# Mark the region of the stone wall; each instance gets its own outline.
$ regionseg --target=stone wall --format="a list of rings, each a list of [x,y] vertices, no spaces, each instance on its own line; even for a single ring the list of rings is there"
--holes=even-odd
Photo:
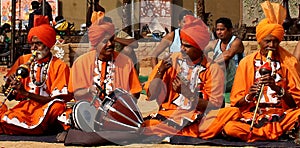
[[[75,43],[68,43],[70,44],[66,44],[56,45],[60,48],[64,50],[64,54],[65,54],[62,59],[70,66],[71,66],[73,61],[79,56],[85,53],[89,50],[89,44],[85,43],[79,43],[81,44]],[[150,63],[151,53],[154,49],[159,43],[160,42],[139,42],[139,46],[135,51],[138,59],[140,63],[140,67],[147,67],[151,66]],[[243,43],[245,47],[245,55],[247,55],[256,51],[258,46],[258,45],[256,41],[243,41]],[[293,53],[294,50],[297,44],[297,41],[282,41],[280,45],[289,51],[289,52]],[[162,53],[159,58],[162,58],[163,55],[169,51],[167,50],[166,49],[165,53]],[[57,50],[53,50],[52,49],[53,53],[57,53]]]

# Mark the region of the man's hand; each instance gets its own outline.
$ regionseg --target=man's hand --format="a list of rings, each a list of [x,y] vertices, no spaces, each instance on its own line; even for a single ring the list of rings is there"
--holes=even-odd
[[[27,96],[28,94],[28,93],[25,89],[23,84],[19,81],[15,80],[14,79],[11,83],[11,88],[13,89],[12,93],[13,95],[17,95],[18,93],[24,96]]]
[[[187,83],[183,82],[179,76],[175,76],[177,77],[173,80],[172,85],[172,87],[175,92],[180,93],[184,96],[188,98],[192,98],[194,96],[189,87],[189,83]]]
[[[269,86],[270,88],[276,92],[279,92],[281,88],[280,87],[276,85],[275,79],[269,74],[264,74],[266,75],[262,75],[261,79],[260,77],[260,82],[261,86],[263,83],[265,86]]]
[[[172,67],[172,60],[170,58],[170,54],[169,54],[165,56],[162,61],[160,65],[157,70],[157,76],[161,78],[162,78],[162,77],[167,70],[171,67]]]

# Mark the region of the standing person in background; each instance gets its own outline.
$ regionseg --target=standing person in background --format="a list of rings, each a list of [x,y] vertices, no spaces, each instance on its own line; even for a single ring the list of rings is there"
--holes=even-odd
[[[91,20],[93,12],[97,12],[101,11],[101,12],[105,13],[105,8],[103,8],[100,4],[100,0],[94,0],[94,2],[91,2],[93,3],[89,6],[86,17],[86,24],[87,28],[91,26],[92,22]]]
[[[34,23],[34,15],[41,15],[42,13],[40,8],[39,10],[39,5],[41,4],[37,1],[33,1],[32,0],[31,5],[33,11],[29,14],[28,30],[28,31],[33,27]]]
[[[238,138],[244,141],[250,142],[272,140],[278,140],[280,136],[284,134],[288,131],[292,131],[293,128],[299,128],[300,102],[300,78],[298,70],[300,67],[298,60],[290,53],[279,45],[284,36],[284,29],[282,25],[285,15],[286,10],[280,3],[270,3],[268,0],[261,4],[261,5],[266,16],[266,18],[260,21],[256,28],[256,36],[259,48],[256,52],[249,55],[242,59],[237,69],[234,82],[230,96],[231,106],[238,107],[242,115],[237,121],[229,121],[224,127],[224,134],[231,137]],[[262,67],[270,72],[261,73],[260,71]]]
[[[50,4],[45,0],[38,0],[38,1],[40,4],[39,11],[40,11],[42,15],[47,16],[48,16],[49,21],[52,26],[53,21],[52,23],[53,19],[52,10],[52,8]],[[44,9],[44,13],[43,15],[43,11]],[[44,3],[45,5],[45,6],[43,5]]]
[[[300,40],[299,40],[294,50],[293,55],[298,59],[296,60],[300,61]],[[299,70],[300,72],[300,69]]]
[[[132,61],[136,70],[138,75],[139,75],[139,64],[135,51],[133,50],[139,46],[137,41],[127,33],[128,28],[130,28],[130,26],[128,26],[118,32],[117,34],[116,32],[115,45],[116,51],[121,52],[131,58]]]
[[[231,20],[228,18],[222,18],[224,17],[217,19],[215,24],[216,26],[216,34],[218,38],[217,40],[211,41],[208,45],[205,50],[205,52],[214,51],[213,60],[221,66],[225,71],[226,68],[225,77],[226,77],[225,84],[225,92],[230,92],[232,87],[233,81],[235,76],[236,68],[238,64],[242,57],[243,59],[244,47],[242,41],[234,35],[233,34],[233,26]]]
[[[5,23],[1,26],[0,31],[0,42],[4,44],[4,49],[0,51],[0,53],[4,53],[9,51],[9,46],[11,42],[11,40],[8,35],[8,34],[11,30],[11,25],[7,23]]]
[[[179,14],[178,23],[179,28],[178,28],[171,32],[166,35],[157,46],[153,51],[152,55],[151,56],[151,63],[152,69],[158,62],[158,57],[165,49],[169,47],[171,53],[174,52],[180,52],[181,45],[180,32],[180,28],[184,26],[185,23],[184,18],[187,15],[193,15],[193,12],[190,10],[184,10]]]

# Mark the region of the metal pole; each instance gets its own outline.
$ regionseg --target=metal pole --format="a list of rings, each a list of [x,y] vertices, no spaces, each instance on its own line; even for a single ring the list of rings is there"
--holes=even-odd
[[[42,0],[42,15],[45,16],[45,0]],[[49,19],[50,19],[50,18],[49,17]]]
[[[198,17],[197,12],[197,0],[194,0],[194,16],[197,17]]]
[[[131,27],[132,37],[134,38],[135,37],[134,34],[134,14],[135,16],[134,11],[135,13],[134,8],[134,0],[131,0]]]
[[[14,63],[16,55],[15,52],[16,54],[15,50],[16,52],[15,45],[15,39],[16,29],[15,31],[16,23],[16,0],[12,0],[12,18],[11,22],[12,26],[11,24],[12,29],[11,36],[11,44],[10,55],[10,59],[8,65],[8,67],[11,67]]]

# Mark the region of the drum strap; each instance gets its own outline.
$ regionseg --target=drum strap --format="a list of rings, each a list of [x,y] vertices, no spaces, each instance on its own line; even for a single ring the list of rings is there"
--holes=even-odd
[[[160,114],[158,114],[154,117],[149,116],[143,119],[146,120],[155,119],[163,122],[169,126],[170,126],[178,130],[182,130],[183,128],[188,126],[201,120],[204,115],[205,114],[198,115],[196,119],[192,122],[188,121],[190,120],[184,119],[183,120],[183,124],[181,125],[178,124],[172,120],[167,118],[164,116]]]

